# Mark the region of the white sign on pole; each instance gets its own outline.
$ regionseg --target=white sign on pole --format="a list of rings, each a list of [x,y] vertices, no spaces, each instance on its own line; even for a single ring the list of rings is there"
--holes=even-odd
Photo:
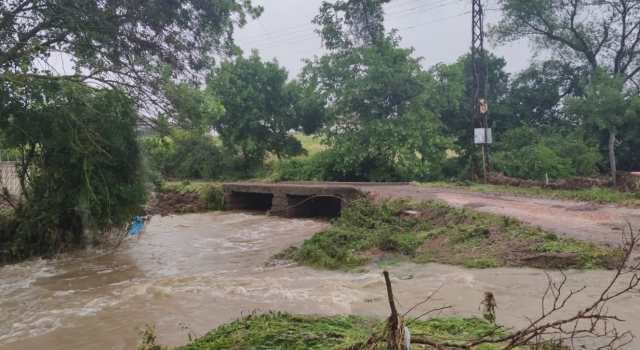
[[[488,142],[485,142],[485,128],[475,128],[474,131],[474,140],[475,144],[486,144],[484,143],[492,144],[492,129],[487,127],[486,131]]]

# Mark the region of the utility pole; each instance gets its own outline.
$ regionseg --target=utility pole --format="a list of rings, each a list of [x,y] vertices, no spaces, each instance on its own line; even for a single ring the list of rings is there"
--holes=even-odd
[[[471,62],[472,82],[470,99],[471,107],[471,179],[473,182],[475,175],[475,161],[474,157],[475,147],[475,129],[478,122],[484,129],[484,143],[482,144],[483,160],[483,172],[485,175],[488,168],[488,135],[487,112],[488,110],[486,97],[487,73],[484,46],[484,31],[483,26],[484,14],[481,0],[472,0],[472,34],[471,57]],[[480,114],[480,118],[476,118],[478,111]],[[479,119],[477,124],[476,119]]]

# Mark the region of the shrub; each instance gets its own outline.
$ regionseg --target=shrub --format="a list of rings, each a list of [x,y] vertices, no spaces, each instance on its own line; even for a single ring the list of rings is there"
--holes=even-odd
[[[19,260],[34,255],[47,256],[72,249],[85,243],[85,232],[98,233],[110,233],[117,229],[124,229],[133,217],[140,214],[147,197],[136,129],[137,118],[133,104],[116,91],[83,90],[62,82],[42,83],[55,98],[32,109],[8,108],[8,114],[14,118],[11,123],[1,119],[0,128],[10,146],[20,148],[24,157],[21,161],[23,166],[18,173],[23,185],[22,200],[11,203],[17,223],[3,229],[5,249],[1,253],[0,260]],[[29,169],[28,173],[21,169]]]
[[[499,136],[490,158],[492,170],[504,173],[508,177],[527,179],[544,180],[547,175],[551,178],[563,178],[571,176],[583,176],[588,175],[596,169],[598,164],[602,159],[598,152],[596,144],[590,140],[584,140],[577,132],[566,132],[562,130],[548,130],[544,127],[534,128],[527,125],[522,127],[510,130]]]

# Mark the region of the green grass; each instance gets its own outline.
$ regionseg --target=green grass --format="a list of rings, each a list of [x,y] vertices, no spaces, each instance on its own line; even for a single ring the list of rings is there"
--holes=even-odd
[[[380,333],[385,321],[355,316],[334,316],[330,317],[293,315],[286,313],[266,313],[247,317],[229,324],[221,326],[214,330],[184,346],[172,348],[174,350],[191,350],[258,349],[281,350],[313,349],[317,350],[334,349],[350,345],[364,340],[373,332]],[[475,318],[444,318],[428,320],[415,320],[409,323],[411,334],[422,336],[438,341],[446,341],[463,343],[490,333],[495,329],[494,325],[483,320]],[[503,348],[498,344],[484,344],[473,348],[477,350],[497,350]],[[490,336],[494,338],[506,335],[507,331],[499,330]],[[411,349],[423,349],[418,345],[413,345]],[[163,349],[159,345],[151,349]]]
[[[321,139],[313,135],[305,135],[301,133],[297,133],[293,136],[300,141],[304,149],[308,150],[308,156],[312,156],[326,149],[326,146],[321,144]]]
[[[410,259],[417,263],[435,262],[474,268],[490,268],[504,266],[528,266],[540,268],[576,268],[581,269],[614,268],[622,255],[619,250],[588,242],[560,239],[553,234],[534,227],[524,225],[516,219],[452,207],[446,204],[431,201],[420,203],[397,200],[390,200],[378,205],[364,198],[349,203],[329,230],[318,233],[298,247],[291,247],[273,256],[275,260],[292,260],[302,265],[326,269],[351,269],[375,260],[379,255],[385,255],[385,260],[378,262],[380,266],[399,263],[401,256],[405,260]],[[417,216],[402,214],[408,210],[419,212]],[[389,254],[397,254],[397,259],[389,258]]]
[[[421,183],[416,185],[426,187],[444,188],[465,189],[484,192],[499,193],[557,199],[564,199],[575,200],[599,203],[617,203],[627,205],[640,205],[640,193],[618,191],[611,188],[595,188],[583,190],[555,190],[538,188],[518,187],[499,185],[477,184],[463,185],[452,183],[437,182],[433,183]]]

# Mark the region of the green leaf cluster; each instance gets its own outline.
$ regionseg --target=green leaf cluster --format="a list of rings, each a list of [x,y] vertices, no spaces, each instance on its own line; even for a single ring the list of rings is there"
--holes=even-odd
[[[277,61],[263,62],[255,50],[249,58],[239,57],[232,61],[222,62],[208,81],[209,91],[216,96],[224,107],[224,112],[213,121],[214,130],[219,134],[225,148],[244,160],[246,166],[262,165],[267,153],[274,154],[278,159],[307,153],[291,132],[302,129],[304,124],[310,133],[314,130],[313,120],[322,106],[307,99],[301,99],[301,88],[295,83],[287,83],[288,73],[284,68],[280,67]]]
[[[33,89],[14,91],[15,95],[6,103],[0,121],[0,129],[8,145],[19,150],[22,158],[17,167],[22,189],[22,198],[11,198],[5,195],[3,199],[12,205],[11,215],[18,223],[9,231],[3,232],[0,243],[4,248],[0,253],[2,260],[23,258],[33,255],[49,255],[83,245],[85,232],[105,232],[126,227],[134,215],[139,215],[146,200],[147,193],[135,126],[137,118],[132,102],[119,91],[88,88],[59,81],[36,81],[30,85]]]

